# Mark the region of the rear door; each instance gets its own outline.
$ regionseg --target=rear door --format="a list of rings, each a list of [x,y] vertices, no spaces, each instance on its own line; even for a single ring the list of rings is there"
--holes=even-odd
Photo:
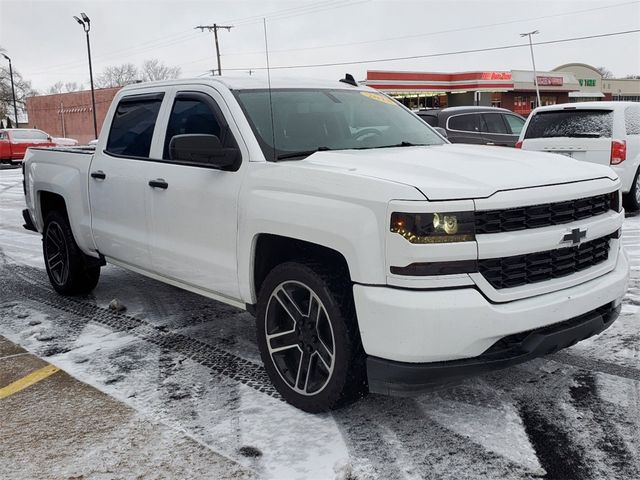
[[[164,276],[227,298],[236,299],[240,298],[238,282],[236,252],[238,212],[238,197],[246,162],[241,165],[239,171],[225,171],[213,169],[210,165],[187,164],[171,158],[169,144],[173,136],[185,134],[205,134],[218,136],[224,147],[240,147],[244,160],[249,156],[241,139],[239,130],[233,121],[229,110],[221,95],[212,87],[194,85],[186,89],[176,89],[175,96],[168,106],[162,127],[165,136],[154,148],[154,160],[149,166],[145,180],[159,182],[156,187],[146,185],[146,200],[150,210],[151,256],[155,272]]]
[[[544,110],[534,113],[527,126],[522,145],[523,149],[563,154],[577,160],[609,165],[610,161],[614,114],[612,110],[591,108],[565,107],[557,110]]]
[[[486,127],[480,113],[464,113],[450,116],[447,120],[446,127],[449,142],[455,143],[478,144],[485,144],[486,141],[483,135],[483,131]]]
[[[511,134],[509,127],[506,122],[502,113],[495,112],[490,112],[486,113],[482,113],[483,123],[484,126],[483,137],[487,145],[508,146],[514,146],[518,137]]]
[[[92,217],[92,228],[94,239],[100,253],[114,260],[147,270],[151,270],[151,261],[148,246],[149,240],[146,201],[150,151],[155,132],[156,121],[165,95],[164,90],[159,92],[126,95],[120,99],[113,113],[113,118],[106,142],[102,138],[97,147],[90,168],[89,189]]]

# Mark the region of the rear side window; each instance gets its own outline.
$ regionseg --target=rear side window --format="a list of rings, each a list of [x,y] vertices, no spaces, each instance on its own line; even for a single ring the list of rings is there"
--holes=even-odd
[[[512,134],[520,134],[523,128],[525,121],[524,119],[516,116],[507,114],[503,116],[509,126]]]
[[[152,141],[155,124],[164,94],[156,94],[125,97],[119,103],[113,118],[108,138],[106,151],[113,154],[131,157],[148,158]]]
[[[481,123],[479,114],[464,114],[450,117],[447,123],[448,129],[453,130],[465,131],[470,132],[481,132]]]
[[[486,126],[486,130],[488,133],[492,133],[507,134],[507,127],[503,120],[503,115],[499,113],[484,113],[483,116]]]
[[[429,115],[422,115],[418,114],[421,119],[431,126],[434,127],[438,126],[438,122],[437,117]]]
[[[625,123],[626,131],[627,135],[640,135],[640,106],[631,106],[626,108],[624,113],[625,119]]]
[[[573,110],[547,111],[540,112],[531,117],[524,139],[535,138],[566,137],[589,138],[612,138],[613,112],[609,110],[596,110],[577,109]]]

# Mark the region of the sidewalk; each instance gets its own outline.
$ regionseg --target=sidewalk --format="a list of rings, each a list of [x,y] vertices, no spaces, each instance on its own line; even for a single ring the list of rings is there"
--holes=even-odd
[[[84,384],[0,336],[0,478],[13,480],[60,479],[158,479],[191,478],[234,479],[255,478],[256,474],[169,427],[154,421],[94,388]]]

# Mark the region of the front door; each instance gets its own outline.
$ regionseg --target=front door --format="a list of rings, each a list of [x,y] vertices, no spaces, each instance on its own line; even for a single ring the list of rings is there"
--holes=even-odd
[[[171,158],[169,146],[172,136],[186,134],[205,134],[218,136],[224,147],[240,147],[245,160],[248,156],[236,126],[225,103],[219,93],[211,87],[194,87],[186,91],[177,91],[163,127],[166,134],[163,142],[159,142],[154,157],[162,159],[149,164],[147,181],[159,182],[147,187],[146,196],[150,211],[151,255],[154,271],[168,278],[233,299],[240,298],[238,282],[236,256],[238,207],[237,203],[242,177],[246,168],[245,161],[238,171],[225,171],[213,169],[210,165],[187,165]]]

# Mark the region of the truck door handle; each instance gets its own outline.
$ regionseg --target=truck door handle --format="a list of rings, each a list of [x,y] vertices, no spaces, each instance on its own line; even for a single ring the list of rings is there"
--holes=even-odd
[[[90,173],[91,177],[95,179],[104,179],[106,178],[106,174],[101,170],[96,171]]]
[[[148,185],[154,188],[168,189],[168,183],[163,179],[149,180]]]

